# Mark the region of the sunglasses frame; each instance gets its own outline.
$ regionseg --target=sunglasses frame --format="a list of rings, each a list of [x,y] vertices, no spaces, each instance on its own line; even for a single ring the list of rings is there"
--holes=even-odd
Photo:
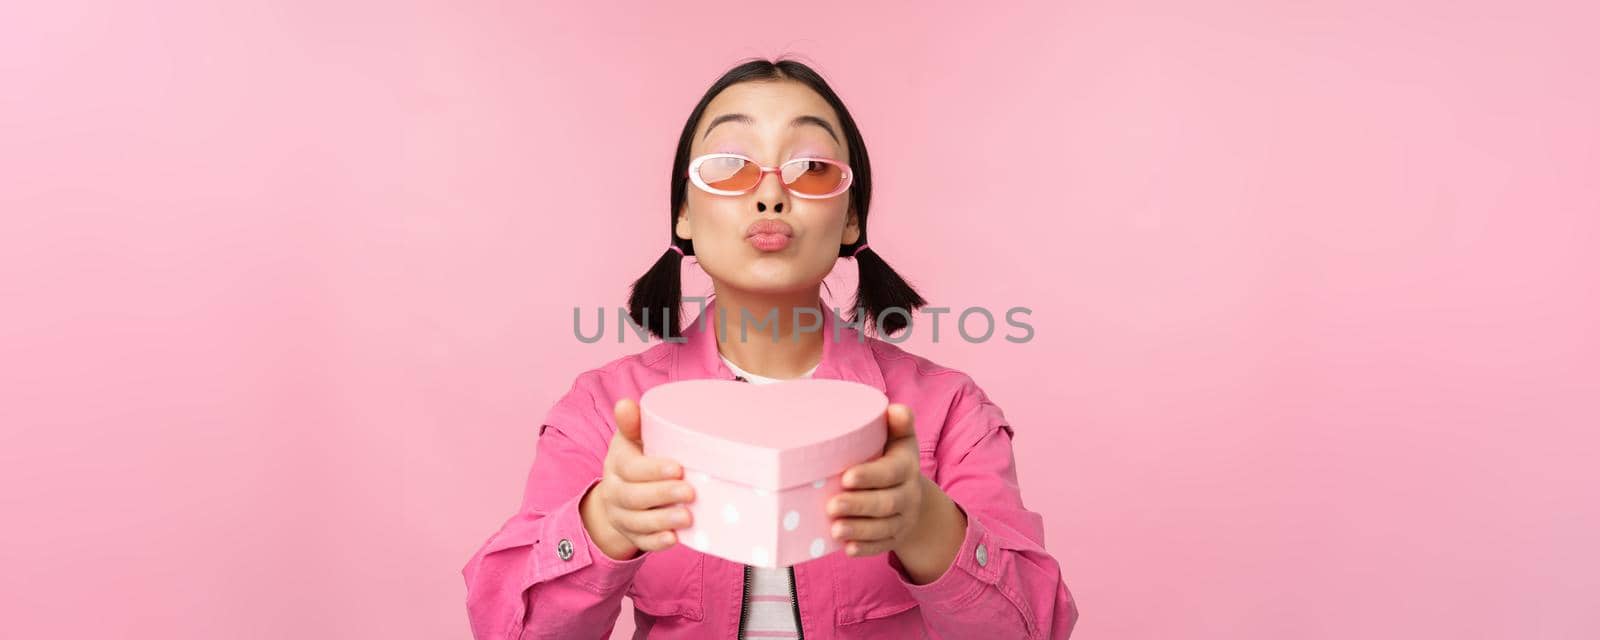
[[[713,195],[735,196],[747,194],[758,188],[767,173],[780,172],[781,168],[795,162],[808,161],[820,162],[838,167],[843,171],[840,185],[831,193],[820,195],[803,194],[792,190],[789,185],[783,181],[780,173],[780,186],[792,196],[805,199],[825,199],[837,196],[847,191],[853,183],[853,173],[847,164],[832,159],[813,157],[800,157],[789,160],[775,167],[767,167],[750,157],[734,153],[711,153],[696,157],[690,163],[685,176],[698,188]],[[755,166],[761,171],[761,175],[753,185],[745,190],[735,191],[714,188],[707,184],[698,174],[698,169],[702,163],[710,159],[724,157],[739,158]]]

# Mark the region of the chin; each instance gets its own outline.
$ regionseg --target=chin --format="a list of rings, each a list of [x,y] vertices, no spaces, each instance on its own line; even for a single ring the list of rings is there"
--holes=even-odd
[[[746,278],[742,281],[733,283],[736,287],[752,293],[763,294],[779,294],[805,290],[820,285],[821,279],[813,280],[797,274],[783,274],[782,276]]]

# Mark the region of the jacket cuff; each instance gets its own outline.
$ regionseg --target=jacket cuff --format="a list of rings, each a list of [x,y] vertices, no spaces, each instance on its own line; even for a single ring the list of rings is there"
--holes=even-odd
[[[911,582],[903,565],[893,553],[889,553],[889,562],[902,586],[923,606],[948,606],[962,604],[974,598],[989,585],[994,585],[999,578],[1003,550],[998,548],[983,521],[971,512],[957,504],[966,516],[967,524],[966,533],[955,558],[943,574],[931,582],[919,585]]]
[[[596,477],[574,496],[555,509],[543,520],[544,526],[533,548],[533,582],[538,583],[570,575],[570,580],[600,595],[610,595],[629,586],[648,553],[642,551],[635,557],[625,560],[613,560],[594,544],[583,523],[580,507],[583,498],[601,479]]]

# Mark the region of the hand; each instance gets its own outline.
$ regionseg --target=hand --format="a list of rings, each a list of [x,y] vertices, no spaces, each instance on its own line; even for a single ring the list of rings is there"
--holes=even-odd
[[[632,400],[623,398],[613,408],[618,429],[609,445],[603,468],[603,477],[581,500],[580,509],[585,527],[596,546],[613,559],[626,560],[641,552],[668,549],[678,541],[674,529],[686,528],[691,522],[691,514],[684,504],[694,499],[693,487],[682,479],[683,468],[675,461],[643,455],[638,405]]]
[[[842,481],[845,491],[828,501],[827,513],[835,519],[831,526],[832,536],[845,543],[846,554],[850,556],[868,556],[897,549],[919,528],[928,487],[933,484],[925,480],[921,472],[911,409],[903,404],[891,404],[887,409],[888,437],[883,454],[877,459],[851,467],[844,472]]]

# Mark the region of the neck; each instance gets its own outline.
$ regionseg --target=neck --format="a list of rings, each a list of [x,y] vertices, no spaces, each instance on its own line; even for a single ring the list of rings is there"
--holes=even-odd
[[[823,348],[823,335],[820,329],[821,317],[829,311],[822,305],[819,285],[802,291],[782,293],[755,293],[714,286],[718,312],[713,321],[726,323],[725,331],[715,326],[712,333],[717,336],[719,353],[746,371],[761,376],[782,379],[798,378],[820,362]],[[817,313],[796,312],[796,309],[811,309]],[[802,326],[806,327],[805,332],[797,329]]]

